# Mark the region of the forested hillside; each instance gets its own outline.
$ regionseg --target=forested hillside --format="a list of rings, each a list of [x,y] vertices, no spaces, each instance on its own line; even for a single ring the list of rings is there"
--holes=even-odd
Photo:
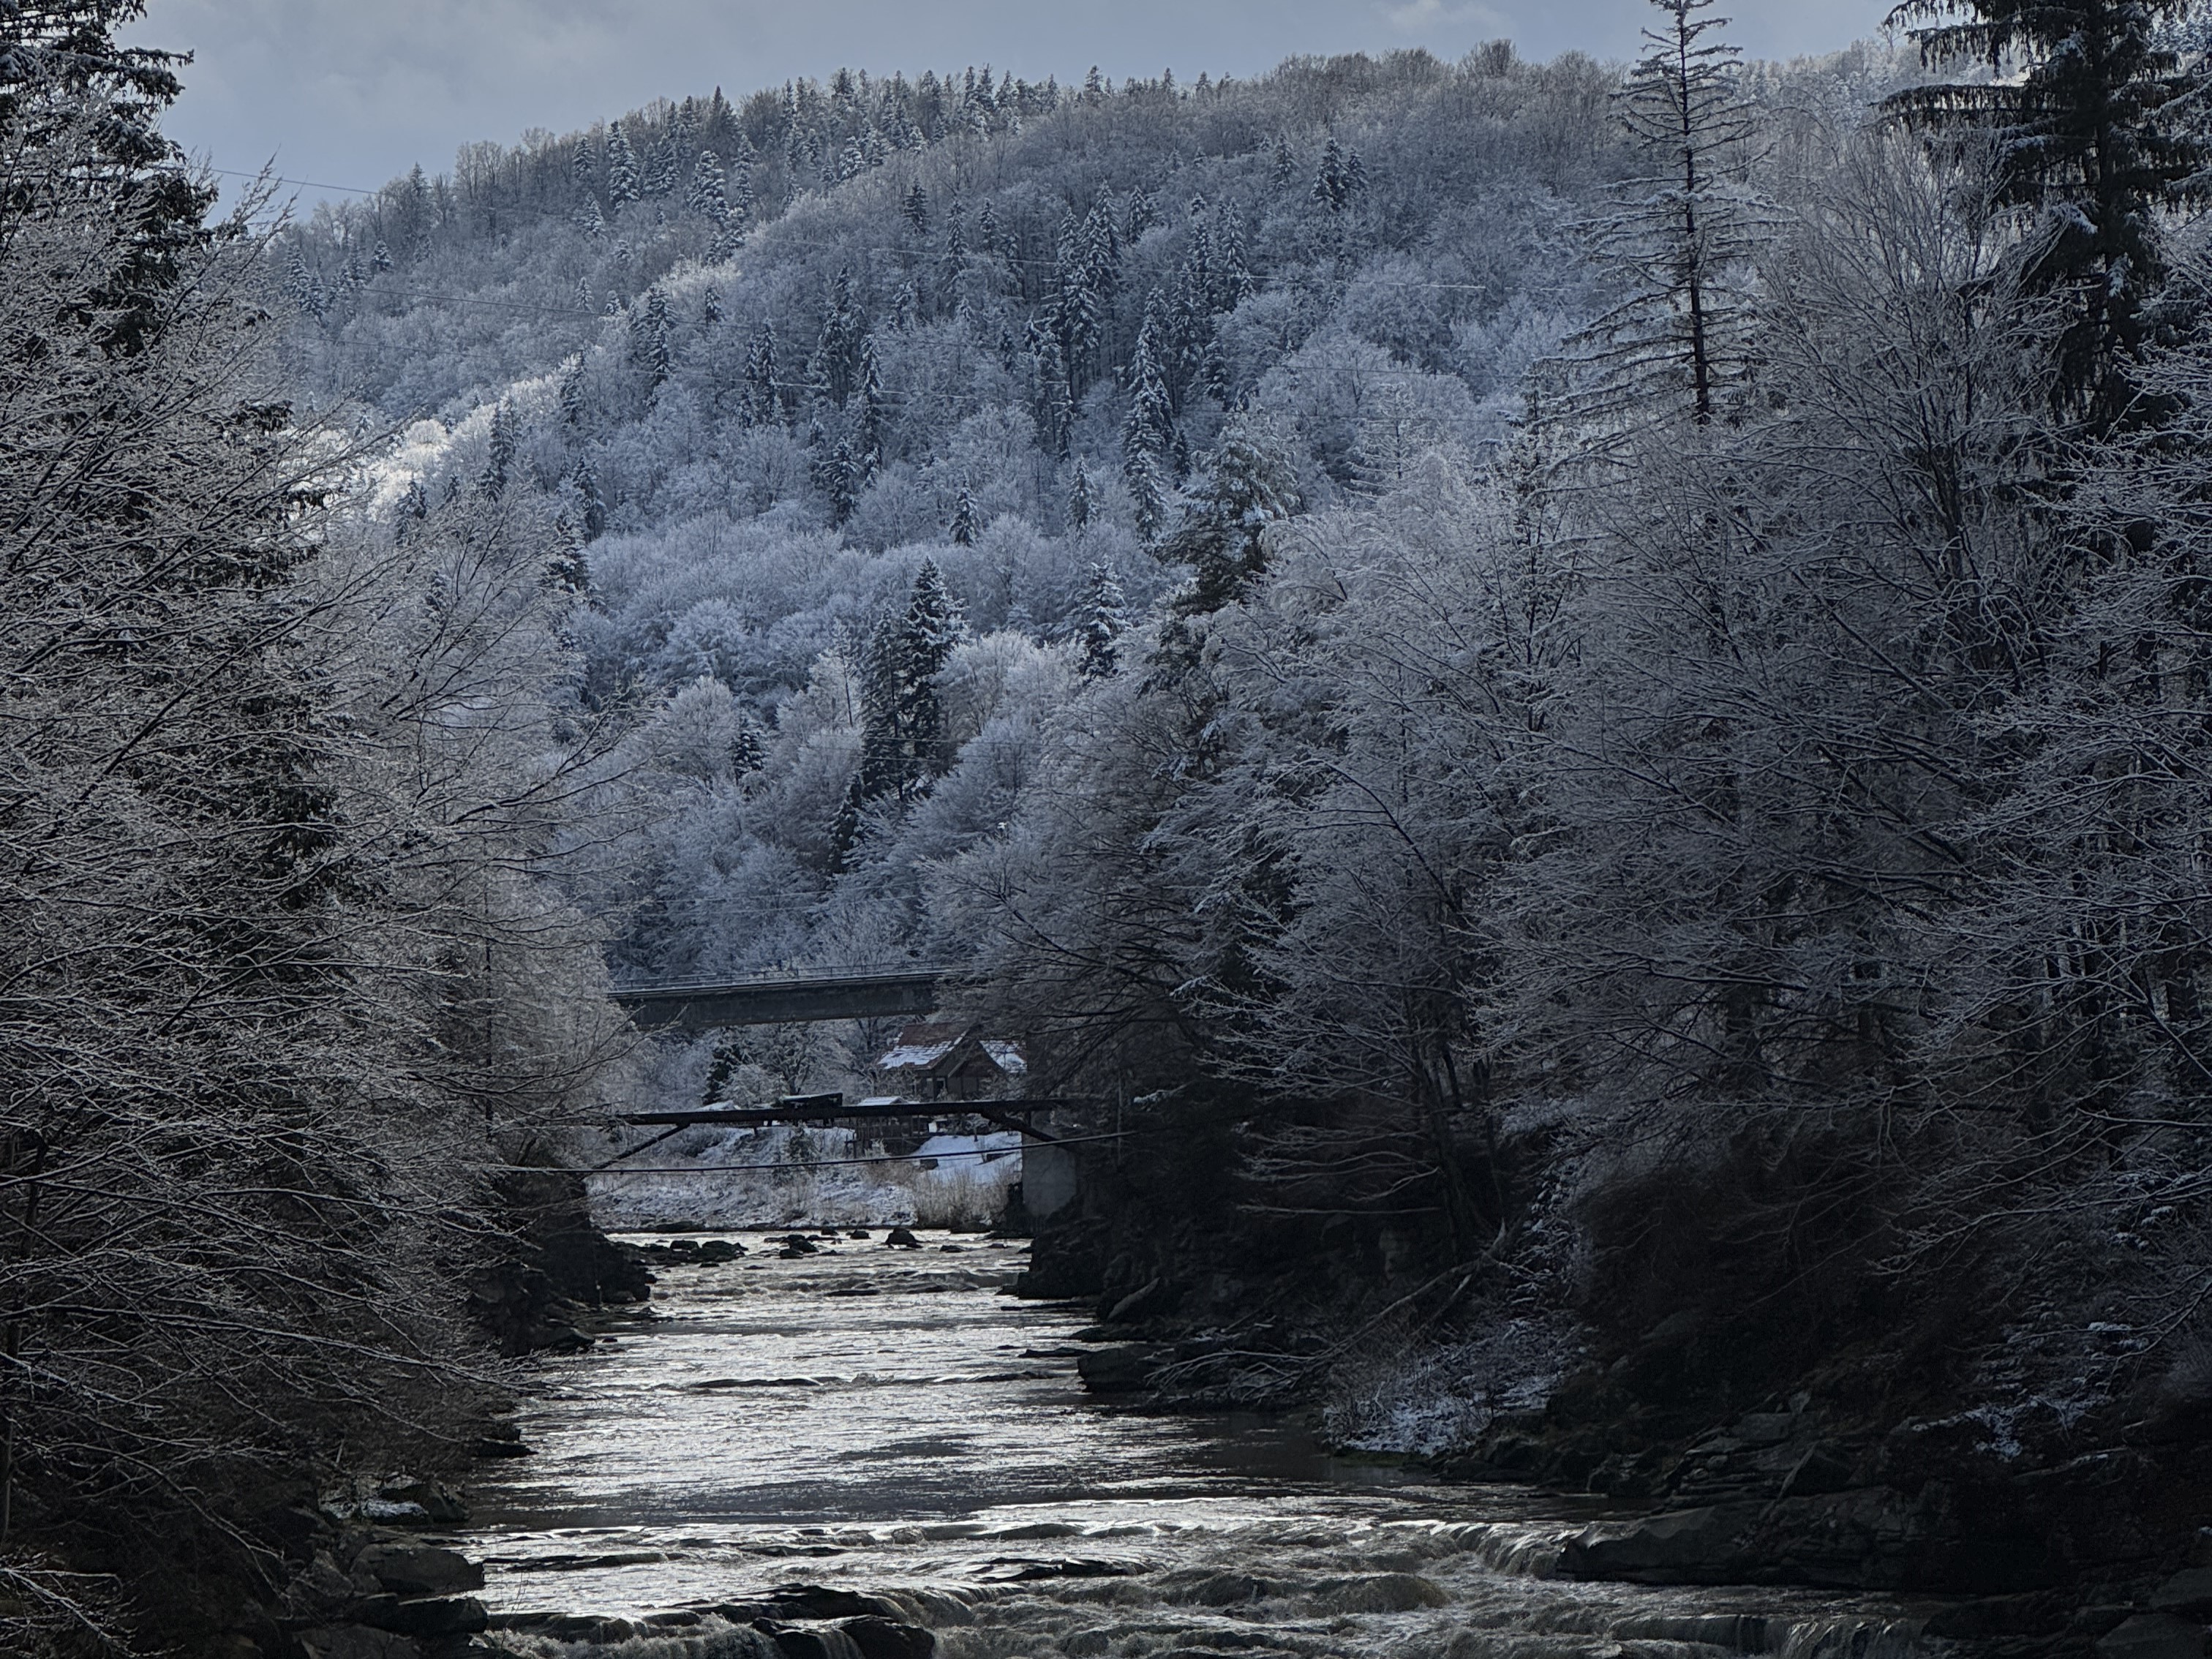
[[[419,514],[491,471],[515,477],[565,517],[593,603],[578,623],[585,705],[651,719],[631,758],[659,772],[652,850],[599,902],[627,918],[620,968],[653,976],[969,949],[921,890],[923,871],[1005,825],[1077,688],[1150,648],[1119,638],[1182,579],[1184,520],[1354,511],[1411,488],[1432,458],[1473,475],[1492,464],[1563,344],[1618,286],[1590,258],[1591,234],[1642,162],[1612,109],[1615,75],[1585,59],[1533,67],[1501,46],[1449,67],[1421,54],[1290,64],[1260,82],[1031,87],[985,72],[798,83],[732,106],[720,94],[638,112],[591,133],[468,153],[452,179],[399,180],[371,202],[319,210],[286,258],[303,380],[320,407],[368,428],[414,421],[387,473],[392,508]],[[1758,77],[1762,106],[1783,143],[1759,146],[1762,183],[1792,191],[1903,72],[1889,58],[1863,55]]]
[[[228,222],[158,127],[182,65],[112,43],[131,0],[0,9],[0,1636],[28,1652],[93,1652],[117,1638],[290,1652],[277,1613],[362,1493],[460,1456],[547,1301],[518,1264],[518,1191],[607,1109],[848,1085],[860,1053],[799,1030],[630,1053],[607,982],[916,957],[951,965],[968,1014],[1029,1044],[1031,1086],[1112,1103],[1118,1209],[1037,1246],[1037,1272],[1146,1336],[1144,1382],[1191,1400],[1322,1402],[1340,1441],[1681,1505],[1869,1494],[1844,1548],[1826,1510],[1710,1572],[2004,1590],[2180,1565],[2212,1489],[2212,913],[2205,883],[2212,708],[2205,38],[2179,0],[1912,0],[1898,43],[1784,66],[1742,64],[1705,0],[1660,0],[1640,62],[1398,56],[1292,62],[1259,79],[1027,84],[984,68],[693,94],[285,219],[259,196]]]
[[[1038,1043],[1048,1085],[1147,1100],[1166,1121],[1231,1123],[1242,1211],[1383,1237],[1380,1284],[1424,1274],[1465,1364],[1407,1360],[1342,1408],[1385,1444],[1426,1433],[1408,1374],[1478,1426],[1501,1389],[1640,1355],[1606,1388],[1718,1411],[1822,1376],[1854,1412],[1968,1398],[2014,1419],[2188,1413],[2199,1403],[2207,916],[2203,890],[2202,389],[2197,49],[2174,7],[1960,5],[1907,8],[1910,43],[1783,67],[1741,64],[1704,5],[1659,4],[1650,56],[1628,71],[1510,53],[1294,62],[1257,81],[1029,86],[986,70],[687,98],[322,210],[284,240],[299,371],[318,408],[367,429],[406,427],[383,466],[383,512],[401,537],[506,490],[559,514],[580,589],[574,710],[636,723],[594,787],[644,823],[577,892],[617,929],[617,970],[644,977],[922,955],[970,969],[975,1007]],[[805,1085],[846,1063],[822,1048],[759,1043],[665,1068],[671,1093]]]

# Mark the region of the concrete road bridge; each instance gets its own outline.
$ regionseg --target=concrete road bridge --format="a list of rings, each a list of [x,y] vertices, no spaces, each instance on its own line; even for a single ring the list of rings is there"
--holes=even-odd
[[[934,1010],[940,984],[952,970],[944,963],[908,963],[770,970],[721,981],[641,984],[617,988],[612,999],[630,1012],[633,1023],[641,1030],[678,1030],[691,1033],[737,1026],[880,1018],[916,1018]]]

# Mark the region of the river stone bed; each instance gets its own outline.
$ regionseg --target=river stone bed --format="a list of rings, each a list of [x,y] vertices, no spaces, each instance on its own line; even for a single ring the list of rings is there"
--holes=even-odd
[[[1920,1635],[1925,1607],[1808,1591],[1658,1588],[1575,1582],[1551,1577],[1566,1540],[1604,1512],[1595,1503],[1507,1488],[1442,1486],[1392,1468],[1328,1459],[1285,1423],[1149,1415],[1086,1396],[1076,1376],[1078,1313],[1005,1295],[1024,1261],[1019,1244],[923,1232],[918,1250],[821,1234],[811,1254],[743,1234],[745,1254],[696,1248],[656,1257],[658,1325],[598,1353],[550,1361],[523,1427],[538,1455],[507,1464],[477,1491],[479,1524],[463,1542],[485,1562],[493,1627],[474,1646],[533,1659],[976,1659],[1392,1655],[1448,1659],[1744,1654],[1867,1659],[1946,1647]]]

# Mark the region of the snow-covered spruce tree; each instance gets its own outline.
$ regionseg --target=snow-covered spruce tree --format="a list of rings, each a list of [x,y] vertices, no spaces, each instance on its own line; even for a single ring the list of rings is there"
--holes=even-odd
[[[1086,578],[1085,599],[1080,621],[1081,667],[1084,673],[1093,678],[1109,677],[1119,670],[1121,654],[1121,638],[1130,625],[1125,594],[1111,565],[1101,560],[1092,564]]]
[[[1267,569],[1270,526],[1297,514],[1302,507],[1295,476],[1280,441],[1257,423],[1243,420],[1232,422],[1207,465],[1206,480],[1189,499],[1183,523],[1158,550],[1162,561],[1191,567],[1191,585],[1176,597],[1175,608],[1183,617],[1205,616],[1241,601],[1259,584]]]
[[[842,409],[852,397],[860,369],[863,344],[869,330],[860,307],[857,287],[850,270],[841,270],[831,285],[814,353],[808,364],[808,386],[811,395]]]
[[[904,804],[925,793],[950,762],[938,678],[966,632],[964,617],[934,560],[925,560],[917,572],[904,614],[880,623],[871,638],[864,665],[862,795],[869,800],[888,795]]]
[[[659,286],[653,287],[631,316],[629,341],[631,362],[646,381],[648,391],[657,391],[667,378],[672,364],[669,316],[665,295]]]
[[[728,217],[726,175],[713,151],[702,151],[698,157],[684,204],[688,214],[720,228]]]
[[[609,202],[617,213],[624,206],[642,200],[642,183],[637,155],[619,120],[611,124],[606,143],[606,187]]]
[[[1644,35],[1651,49],[1634,65],[1615,102],[1620,118],[1652,170],[1619,189],[1613,211],[1596,230],[1592,251],[1621,285],[1622,295],[1577,341],[1583,417],[1591,426],[1634,427],[1686,410],[1700,424],[1725,411],[1747,374],[1754,253],[1771,233],[1774,214],[1746,184],[1756,118],[1738,85],[1740,50],[1716,37],[1728,20],[1705,15],[1715,0],[1651,0],[1667,21]]]
[[[747,353],[744,368],[744,384],[738,398],[741,418],[745,425],[757,427],[777,424],[782,418],[782,389],[780,384],[776,334],[772,323],[763,322],[758,328]]]
[[[2135,396],[2130,369],[2156,331],[2155,301],[2169,259],[2160,220],[2171,210],[2212,197],[2212,149],[2203,136],[2201,70],[2185,73],[2170,33],[2191,10],[2184,0],[1911,0],[1892,12],[1892,25],[1918,24],[1912,33],[1928,64],[1977,64],[1993,72],[1974,82],[1913,88],[1889,102],[1916,125],[1939,134],[1979,133],[1990,141],[2000,181],[1999,205],[2022,216],[2022,278],[2032,291],[2063,293],[2075,316],[2063,343],[2057,391],[2069,410],[2100,426],[2119,418]]]

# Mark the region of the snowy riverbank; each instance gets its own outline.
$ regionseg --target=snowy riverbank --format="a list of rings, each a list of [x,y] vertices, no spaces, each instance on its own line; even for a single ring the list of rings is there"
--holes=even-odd
[[[610,1230],[685,1227],[962,1225],[990,1223],[1004,1212],[1009,1187],[1021,1179],[1020,1135],[1012,1133],[932,1135],[910,1158],[885,1158],[879,1146],[850,1127],[777,1127],[754,1130],[694,1128],[634,1155],[629,1164],[591,1176],[588,1183],[594,1218]]]

